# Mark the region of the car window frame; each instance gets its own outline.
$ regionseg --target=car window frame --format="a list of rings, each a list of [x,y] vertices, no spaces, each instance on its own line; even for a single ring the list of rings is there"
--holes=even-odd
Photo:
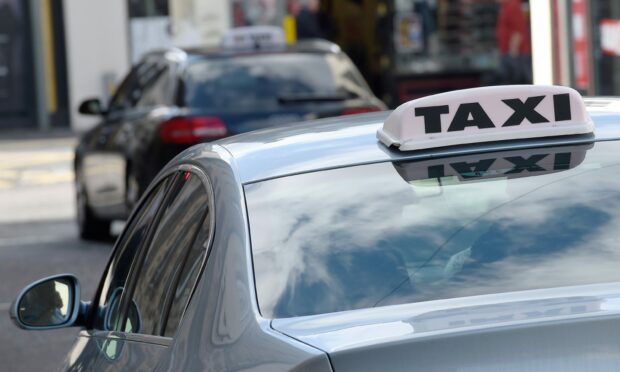
[[[166,302],[164,311],[160,316],[167,321],[160,327],[158,335],[130,332],[124,331],[130,302],[133,298],[135,289],[151,245],[157,225],[160,221],[164,210],[169,205],[171,192],[176,184],[172,183],[168,189],[164,199],[151,226],[148,231],[148,235],[142,244],[130,269],[125,288],[121,296],[119,307],[120,309],[119,316],[122,322],[116,329],[108,331],[120,335],[127,339],[135,338],[139,340],[158,340],[165,343],[171,342],[175,338],[161,335],[164,331],[171,308],[169,301]],[[181,173],[188,172],[199,178],[207,197],[207,207],[201,218],[198,228],[191,240],[183,261],[184,263],[190,250],[206,223],[208,222],[209,234],[204,244],[206,251],[199,268],[197,276],[181,315],[179,324],[182,323],[185,313],[195,293],[211,253],[215,231],[214,193],[212,184],[206,172],[194,165],[188,164],[183,164],[174,169],[177,175],[174,182],[179,183]],[[174,298],[174,293],[165,293],[166,298],[170,299]],[[175,292],[178,285],[178,277],[177,283],[168,290]],[[136,266],[136,261],[140,263],[139,267]]]
[[[122,233],[117,239],[111,253],[100,280],[96,291],[91,302],[91,308],[87,318],[86,327],[87,330],[108,332],[110,330],[94,328],[95,321],[98,316],[104,316],[104,323],[109,314],[100,314],[100,310],[98,306],[100,302],[104,285],[105,277],[110,267],[117,259],[128,232],[123,229]],[[162,207],[167,200],[167,196],[170,189],[176,181],[176,177],[178,173],[177,168],[160,175],[155,181],[153,181],[148,189],[141,198],[136,207],[132,212],[130,216],[126,221],[125,226],[131,226],[140,215],[138,212],[150,198],[157,189],[160,184],[170,177],[169,183],[165,188],[162,200],[155,213],[155,219],[159,215]],[[134,257],[137,257],[143,248],[144,243],[152,233],[151,227],[149,226],[145,235],[145,239],[140,244]],[[127,283],[131,273],[131,266],[127,278]]]
[[[127,108],[116,107],[115,103],[119,98],[120,93],[127,89],[128,84],[135,80],[138,69],[148,62],[143,60],[135,64],[125,76],[112,96],[109,100],[108,104],[106,108],[106,117],[116,116],[123,112],[127,110]]]
[[[168,106],[174,105],[174,94],[176,87],[178,72],[179,71],[178,64],[167,59],[163,59],[154,63],[161,65],[157,67],[159,70],[155,79],[144,86],[141,97],[136,102],[135,109],[151,109],[155,107]],[[164,102],[154,103],[144,101],[146,96],[150,93],[152,93],[152,88],[162,80],[165,80],[166,88],[163,94]]]
[[[135,100],[135,103],[129,107],[115,105],[121,92],[127,89],[129,84],[138,84],[140,78],[139,74],[141,69],[146,68],[147,71],[162,64],[169,65],[169,61],[161,56],[151,55],[143,58],[131,67],[129,71],[118,86],[108,103],[105,116],[110,120],[122,115],[125,112],[132,110],[140,109],[141,107],[137,103],[142,99],[143,93],[141,91],[141,97]],[[144,86],[140,88],[143,90]]]

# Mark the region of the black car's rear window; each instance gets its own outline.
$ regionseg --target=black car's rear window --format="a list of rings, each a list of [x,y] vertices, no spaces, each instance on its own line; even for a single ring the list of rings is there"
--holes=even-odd
[[[432,300],[522,290],[620,281],[620,166],[618,141],[589,145],[493,153],[418,162],[363,165],[278,178],[245,186],[259,306],[264,317],[280,318]]]
[[[241,111],[246,110],[257,111],[275,108],[282,104],[301,102],[319,102],[367,96],[369,91],[365,83],[347,57],[341,54],[281,53],[271,54],[240,56],[232,58],[198,60],[188,66],[183,81],[183,104],[188,107],[224,111],[228,110]]]

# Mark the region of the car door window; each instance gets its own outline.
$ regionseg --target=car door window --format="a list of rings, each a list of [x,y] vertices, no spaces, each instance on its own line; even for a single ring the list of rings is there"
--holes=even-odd
[[[141,205],[134,216],[132,217],[119,240],[118,246],[105,272],[99,292],[98,309],[93,325],[95,329],[108,330],[112,329],[117,317],[118,306],[122,292],[125,287],[132,263],[138,252],[141,245],[147,237],[148,229],[163,201],[166,189],[172,181],[170,176],[158,184]]]
[[[134,66],[130,72],[121,84],[111,101],[108,109],[109,113],[127,110],[135,107],[142,98],[145,91],[149,86],[153,84],[166,68],[166,63],[156,59],[150,59],[141,62]]]
[[[109,113],[122,111],[133,106],[139,97],[138,75],[140,71],[146,67],[147,63],[137,63],[123,81],[115,93],[110,102],[108,109]]]
[[[129,332],[154,335],[162,335],[166,329],[168,335],[173,334],[180,320],[180,315],[185,307],[202,263],[203,254],[200,250],[207,247],[193,249],[192,246],[203,223],[208,207],[208,198],[205,186],[197,175],[187,172],[182,177],[180,184],[175,184],[170,191],[170,201],[161,213],[148,250],[143,256],[142,266],[136,272],[131,301],[123,301],[126,315],[125,320],[119,329]],[[174,313],[173,319],[168,320],[167,315],[170,310]],[[197,259],[201,263],[195,266]],[[175,301],[184,301],[176,304]]]
[[[179,324],[196,284],[202,270],[210,242],[210,238],[213,227],[213,220],[208,208],[205,220],[199,233],[188,254],[180,274],[174,293],[169,293],[170,299],[168,299],[169,308],[167,312],[167,316],[162,323],[163,336],[169,337],[173,337]]]
[[[171,68],[165,62],[160,65],[155,67],[151,73],[153,75],[145,77],[143,92],[142,96],[136,104],[137,107],[153,107],[163,105],[171,105],[171,87],[172,83],[171,74]]]

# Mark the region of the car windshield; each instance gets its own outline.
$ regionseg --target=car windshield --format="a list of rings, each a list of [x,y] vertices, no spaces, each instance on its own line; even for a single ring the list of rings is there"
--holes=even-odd
[[[309,54],[280,53],[276,54],[255,55],[221,59],[211,59],[199,60],[189,65],[183,79],[184,93],[182,104],[187,107],[223,111],[257,111],[273,109],[283,105],[308,102],[336,101],[351,98],[367,96],[369,89],[347,57],[342,54]]]
[[[262,315],[269,318],[284,318],[390,305],[513,291],[620,281],[620,243],[620,164],[617,160],[618,142],[605,142],[587,145],[500,152],[412,162],[388,162],[320,171],[257,182],[245,185],[258,301]]]

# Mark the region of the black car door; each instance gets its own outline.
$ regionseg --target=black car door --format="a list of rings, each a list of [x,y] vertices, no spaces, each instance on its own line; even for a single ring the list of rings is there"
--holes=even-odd
[[[129,155],[136,140],[135,131],[135,123],[149,114],[150,107],[139,104],[148,88],[154,83],[167,67],[166,63],[161,57],[153,57],[145,59],[133,67],[113,97],[102,122],[89,135],[89,140],[85,152],[82,156],[80,174],[86,190],[90,207],[94,209],[99,216],[113,218],[124,218],[127,213],[126,204],[129,169]]]

